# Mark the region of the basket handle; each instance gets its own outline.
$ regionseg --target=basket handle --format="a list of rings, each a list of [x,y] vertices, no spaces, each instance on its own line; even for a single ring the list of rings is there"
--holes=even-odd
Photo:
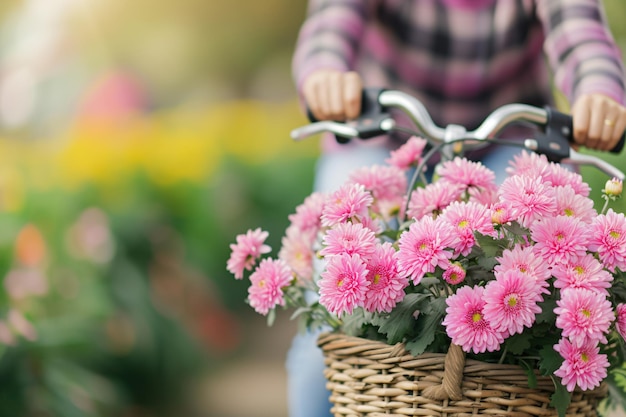
[[[444,373],[441,384],[428,387],[424,389],[423,394],[426,397],[433,400],[461,400],[463,396],[461,388],[465,363],[465,353],[459,345],[454,344],[450,344],[450,346],[444,360]]]

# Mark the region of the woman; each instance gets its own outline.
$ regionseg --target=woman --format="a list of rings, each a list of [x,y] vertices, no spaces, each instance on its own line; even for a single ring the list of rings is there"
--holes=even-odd
[[[525,103],[538,106],[553,105],[555,88],[571,105],[575,143],[589,148],[608,151],[616,145],[626,128],[624,70],[621,56],[607,25],[600,0],[369,0],[310,0],[307,17],[300,32],[293,61],[294,78],[302,101],[318,119],[339,120],[353,119],[359,115],[362,86],[384,87],[407,92],[422,101],[436,123],[441,126],[454,122],[472,130],[494,109],[507,103]],[[290,417],[317,417],[329,415],[328,393],[324,389],[322,356],[315,346],[315,334],[297,335],[287,361],[289,380]],[[338,187],[353,168],[382,161],[397,142],[392,136],[364,142],[354,141],[347,145],[337,145],[331,137],[325,137],[316,175],[316,191],[330,191]],[[502,173],[515,148],[489,147],[486,152],[468,156],[478,159],[498,173]]]

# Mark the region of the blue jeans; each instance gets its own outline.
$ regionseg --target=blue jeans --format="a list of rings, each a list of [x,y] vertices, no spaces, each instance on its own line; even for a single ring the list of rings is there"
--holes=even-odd
[[[330,393],[325,387],[326,381],[323,374],[324,366],[322,353],[315,343],[320,331],[297,334],[294,338],[287,356],[286,365],[288,380],[288,405],[290,417],[331,417],[329,397]],[[340,187],[354,169],[367,165],[382,164],[389,155],[389,149],[384,146],[347,146],[339,151],[322,155],[319,160],[316,170],[315,191],[330,192]],[[514,155],[520,152],[519,148],[507,146],[499,146],[482,158],[482,162],[496,173],[496,180],[499,184],[506,178],[505,169]]]

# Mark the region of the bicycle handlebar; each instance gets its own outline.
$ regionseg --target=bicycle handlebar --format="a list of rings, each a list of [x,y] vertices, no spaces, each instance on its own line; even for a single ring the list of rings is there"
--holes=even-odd
[[[451,124],[443,128],[436,125],[424,105],[416,98],[400,91],[379,89],[365,89],[363,93],[362,114],[357,120],[346,122],[320,121],[292,130],[291,137],[295,140],[300,140],[313,135],[325,132],[334,133],[340,142],[355,138],[367,139],[387,133],[396,128],[396,122],[386,109],[397,108],[407,114],[423,136],[432,143],[437,144],[463,139],[465,150],[477,149],[487,145],[487,140],[494,139],[500,131],[508,125],[515,122],[530,122],[545,130],[545,135],[537,135],[533,138],[525,140],[522,145],[529,150],[544,154],[552,161],[581,165],[593,165],[610,176],[623,180],[625,176],[623,172],[602,159],[591,155],[582,154],[571,148],[573,131],[571,117],[548,107],[543,108],[517,103],[501,106],[488,115],[474,131],[467,131],[463,126]],[[625,140],[624,135],[611,153],[618,153],[622,151]]]

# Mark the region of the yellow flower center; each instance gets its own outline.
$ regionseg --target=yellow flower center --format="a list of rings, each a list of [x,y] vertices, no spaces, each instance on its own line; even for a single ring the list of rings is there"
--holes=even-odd
[[[569,217],[573,216],[574,215],[574,211],[570,208],[566,208],[565,210],[564,208],[564,214]]]
[[[380,274],[375,274],[374,277],[373,282],[374,284],[378,284],[380,280],[381,276]]]
[[[564,237],[563,233],[558,233],[556,236],[557,240],[559,240],[559,241],[564,239]]]
[[[514,296],[512,296],[508,299],[507,304],[510,307],[515,307],[518,303],[518,301],[516,297]]]
[[[587,309],[582,309],[581,312],[583,316],[587,317],[587,318],[591,316],[591,312]]]
[[[342,286],[344,282],[343,279],[341,279],[337,281],[337,287],[341,287]]]
[[[612,230],[611,232],[610,230],[609,236],[610,236],[615,239],[621,238],[620,237],[620,233],[618,231]]]
[[[589,361],[589,357],[588,354],[583,352],[581,355],[581,359],[583,362],[587,362]]]
[[[472,320],[474,323],[478,322],[482,319],[482,315],[478,312],[474,312],[472,316]]]
[[[463,229],[468,227],[469,226],[469,222],[465,219],[463,220],[461,220],[458,224],[459,228],[463,228]]]
[[[574,272],[579,275],[583,275],[585,273],[585,269],[581,266],[577,266],[573,268]]]
[[[261,288],[265,287],[266,283],[265,280],[261,280],[258,282],[258,286]]]

